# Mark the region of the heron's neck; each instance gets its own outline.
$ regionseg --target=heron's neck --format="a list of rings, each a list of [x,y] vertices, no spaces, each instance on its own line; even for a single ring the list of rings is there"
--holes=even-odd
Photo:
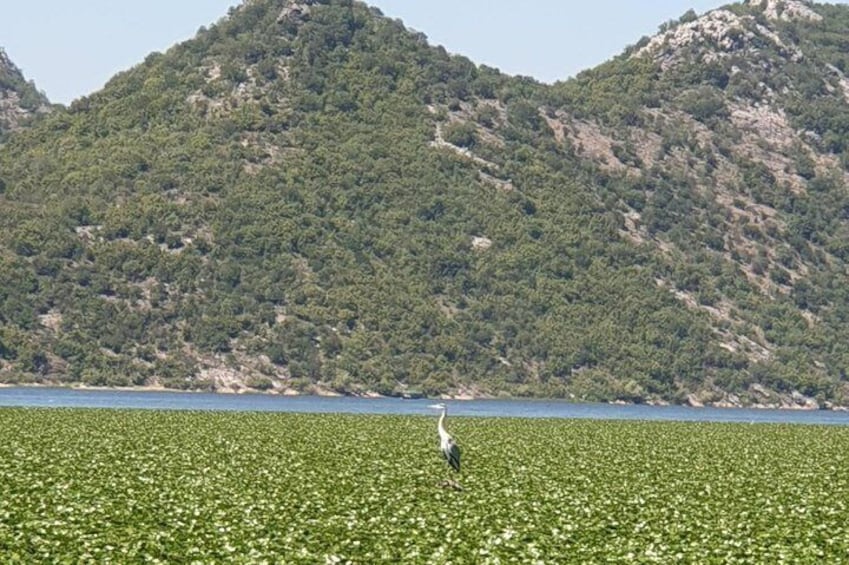
[[[441,438],[444,438],[448,436],[448,434],[444,426],[444,421],[446,417],[447,408],[443,408],[438,423],[438,431]]]

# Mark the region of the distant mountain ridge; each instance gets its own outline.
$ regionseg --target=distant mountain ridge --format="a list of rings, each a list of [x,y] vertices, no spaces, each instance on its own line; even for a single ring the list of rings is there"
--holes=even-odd
[[[343,0],[251,0],[197,36],[114,77],[105,88],[18,131],[0,150],[0,203],[8,212],[0,220],[0,379],[192,388],[409,395],[531,395],[603,401],[814,407],[849,405],[849,298],[843,284],[849,264],[849,194],[846,190],[849,158],[849,56],[842,46],[849,30],[849,8],[803,2],[749,1],[699,15],[690,12],[601,66],[551,86],[475,64],[438,47],[362,3]]]

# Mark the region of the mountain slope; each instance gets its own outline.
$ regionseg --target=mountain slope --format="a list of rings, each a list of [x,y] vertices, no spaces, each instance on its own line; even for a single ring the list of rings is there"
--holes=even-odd
[[[782,390],[813,390],[845,381],[845,300],[836,284],[845,274],[846,145],[847,85],[843,73],[847,61],[836,42],[849,23],[846,7],[812,5],[799,2],[749,2],[686,19],[655,37],[643,41],[622,57],[560,88],[558,95],[568,100],[558,112],[557,125],[582,156],[611,180],[613,191],[605,196],[623,215],[622,235],[641,245],[652,247],[667,259],[665,272],[657,280],[687,304],[710,315],[723,348],[746,355],[750,371],[746,380]],[[605,93],[593,92],[594,101],[581,89],[610,81],[603,90],[627,75],[628,92],[603,109],[587,107],[605,99]]]
[[[5,134],[18,129],[29,117],[36,113],[47,111],[49,103],[44,94],[40,93],[31,82],[27,82],[21,72],[8,57],[4,50],[0,47],[0,141]]]
[[[819,87],[822,122],[795,101],[794,89],[828,65],[841,69],[840,50],[829,48],[848,15],[839,8],[792,4],[742,5],[683,21],[596,70],[552,87],[504,75],[428,45],[425,38],[355,1],[247,2],[198,36],[114,78],[105,88],[12,138],[0,152],[5,216],[0,221],[0,374],[6,378],[188,387],[368,391],[390,394],[468,392],[567,396],[592,400],[724,402],[845,402],[841,290],[830,284],[845,266],[839,251],[843,172],[838,111],[845,111],[836,71]],[[805,230],[801,206],[830,214],[820,242]],[[801,9],[834,11],[824,21],[794,14]],[[763,83],[747,84],[766,63]]]

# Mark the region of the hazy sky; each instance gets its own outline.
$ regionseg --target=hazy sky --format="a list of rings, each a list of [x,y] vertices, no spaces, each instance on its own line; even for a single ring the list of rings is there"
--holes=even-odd
[[[545,82],[568,78],[581,70],[605,61],[645,35],[654,34],[660,24],[693,9],[700,14],[726,3],[721,0],[653,0],[644,2],[632,0],[370,0],[388,16],[402,19],[407,26],[426,34],[432,44],[442,44],[448,51],[465,55],[474,61],[498,68],[507,73],[528,75]],[[65,103],[99,89],[111,76],[142,61],[149,52],[164,51],[175,43],[192,37],[200,26],[214,23],[240,0],[65,0],[7,1],[0,11],[0,47],[53,102]]]

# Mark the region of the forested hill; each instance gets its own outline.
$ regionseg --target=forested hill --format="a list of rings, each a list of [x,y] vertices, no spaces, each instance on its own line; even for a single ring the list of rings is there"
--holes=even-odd
[[[428,44],[426,37],[358,2],[344,0],[250,0],[193,38],[114,77],[106,87],[14,134],[0,149],[0,380],[239,390],[331,390],[344,393],[535,395],[600,401],[849,405],[849,298],[847,294],[849,98],[849,8],[789,1],[737,4],[699,16],[691,11],[602,66],[552,86],[505,75]]]
[[[25,124],[35,113],[47,111],[49,103],[45,95],[38,90],[32,82],[27,82],[19,68],[10,60],[4,49],[0,48],[0,143],[8,132],[15,130]]]

